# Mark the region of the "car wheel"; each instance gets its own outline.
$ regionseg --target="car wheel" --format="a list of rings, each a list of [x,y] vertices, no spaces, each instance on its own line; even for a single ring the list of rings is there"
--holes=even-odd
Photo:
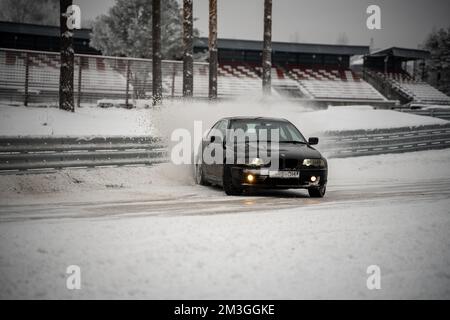
[[[308,190],[310,197],[317,198],[321,198],[325,195],[326,191],[326,185],[324,185],[317,188],[309,188]]]
[[[204,176],[203,169],[202,165],[201,164],[197,164],[195,167],[195,180],[197,184],[205,186],[208,185],[208,184]]]
[[[235,186],[232,181],[231,170],[231,168],[225,166],[224,171],[223,182],[223,186],[224,190],[227,195],[240,195],[243,193],[243,189],[244,188]]]

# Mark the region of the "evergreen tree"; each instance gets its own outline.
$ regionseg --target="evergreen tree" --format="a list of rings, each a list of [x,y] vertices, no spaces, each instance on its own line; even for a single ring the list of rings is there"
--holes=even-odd
[[[0,20],[3,21],[34,24],[58,26],[59,24],[59,0],[41,0],[37,1],[23,0],[0,0]]]
[[[108,14],[99,16],[94,23],[92,32],[91,45],[106,55],[145,58],[152,58],[152,0],[116,0],[115,5],[109,10]],[[176,0],[165,0],[161,2],[161,51],[163,59],[181,59],[183,55],[182,24],[183,23],[182,10]],[[194,36],[198,35],[198,31],[194,29]]]
[[[429,50],[431,54],[431,59],[427,62],[428,76],[428,81],[442,91],[449,95],[450,95],[450,27],[446,29],[433,30],[426,40],[424,45],[424,49]]]

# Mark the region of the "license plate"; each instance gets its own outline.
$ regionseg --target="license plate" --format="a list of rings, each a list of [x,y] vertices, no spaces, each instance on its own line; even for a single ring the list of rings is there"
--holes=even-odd
[[[269,177],[274,178],[299,178],[299,171],[269,171]]]

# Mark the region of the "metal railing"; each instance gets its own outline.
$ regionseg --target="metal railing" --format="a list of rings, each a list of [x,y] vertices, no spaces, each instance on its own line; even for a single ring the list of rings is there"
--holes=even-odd
[[[75,102],[78,106],[82,103],[96,103],[101,99],[120,100],[126,105],[130,104],[134,99],[150,99],[152,94],[152,61],[148,59],[126,58],[76,54],[74,61],[74,90]],[[57,104],[59,92],[60,58],[60,53],[23,50],[7,49],[0,48],[0,101],[22,102],[26,105],[30,103],[44,103]],[[163,93],[164,97],[177,97],[182,96],[182,73],[183,67],[181,61],[162,61]],[[207,85],[209,70],[207,63],[195,62],[194,67],[194,97],[208,97]]]
[[[50,137],[0,137],[0,171],[44,169],[55,169],[75,167],[119,166],[128,165],[149,165],[167,161],[167,151],[165,146],[158,138],[144,137]]]
[[[323,149],[325,154],[331,158],[340,158],[395,153],[450,148],[450,125],[427,125],[429,126],[396,128],[390,129],[365,130],[351,131],[328,132],[322,141],[320,148]]]
[[[6,137],[0,137],[0,171],[5,172],[44,169],[55,169],[77,167],[117,166],[134,165],[150,165],[169,161],[167,148],[164,142],[157,138],[143,137]],[[340,158],[437,149],[450,148],[450,125],[434,125],[421,127],[388,129],[329,132],[324,136],[318,149],[330,158]]]
[[[394,110],[398,111],[417,115],[434,117],[450,121],[450,105],[448,109],[440,108],[436,108],[418,109],[400,108]]]

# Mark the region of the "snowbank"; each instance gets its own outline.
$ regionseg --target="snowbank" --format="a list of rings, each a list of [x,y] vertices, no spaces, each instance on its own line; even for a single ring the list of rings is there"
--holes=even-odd
[[[213,103],[199,102],[166,101],[163,107],[159,109],[145,109],[141,108],[128,110],[119,108],[104,109],[92,107],[78,108],[75,113],[70,113],[53,108],[19,107],[0,106],[0,135],[61,135],[65,136],[82,135],[148,135],[157,134],[169,137],[173,130],[179,128],[186,128],[192,132],[195,120],[202,121],[203,131],[207,130],[219,119],[226,116],[264,116],[285,118],[295,123],[306,136],[327,131],[406,127],[449,123],[441,119],[404,113],[388,110],[375,110],[369,106],[345,106],[331,107],[327,110],[313,111],[308,107],[297,103],[275,99],[264,101],[259,97]]]
[[[104,136],[125,135],[129,136],[150,135],[153,131],[151,120],[150,110],[146,109],[141,109],[129,110],[114,108],[105,109],[94,107],[85,107],[77,109],[74,113],[63,111],[53,107],[48,108],[32,107],[15,107],[0,105],[0,135],[7,136],[26,136],[31,135],[44,136],[48,135],[63,136],[70,136],[93,135]]]
[[[448,124],[448,121],[436,118],[398,112],[392,110],[374,109],[369,106],[337,106],[324,110],[311,112],[307,112],[301,115],[299,121],[304,128],[309,131],[317,130],[318,132],[331,131],[356,130],[363,129],[367,130],[385,128],[412,127],[425,125]]]
[[[261,100],[240,100],[232,102],[225,102],[216,104],[198,103],[188,105],[181,103],[167,105],[155,115],[155,127],[164,135],[169,136],[172,131],[177,128],[185,128],[192,132],[194,120],[203,120],[203,129],[207,130],[220,118],[228,116],[262,116],[286,118],[292,122],[307,136],[330,131],[387,128],[423,126],[423,125],[448,124],[448,121],[436,118],[403,113],[389,110],[374,109],[370,106],[342,106],[330,107],[326,110],[313,111],[309,108],[291,102],[283,101],[262,102]]]

